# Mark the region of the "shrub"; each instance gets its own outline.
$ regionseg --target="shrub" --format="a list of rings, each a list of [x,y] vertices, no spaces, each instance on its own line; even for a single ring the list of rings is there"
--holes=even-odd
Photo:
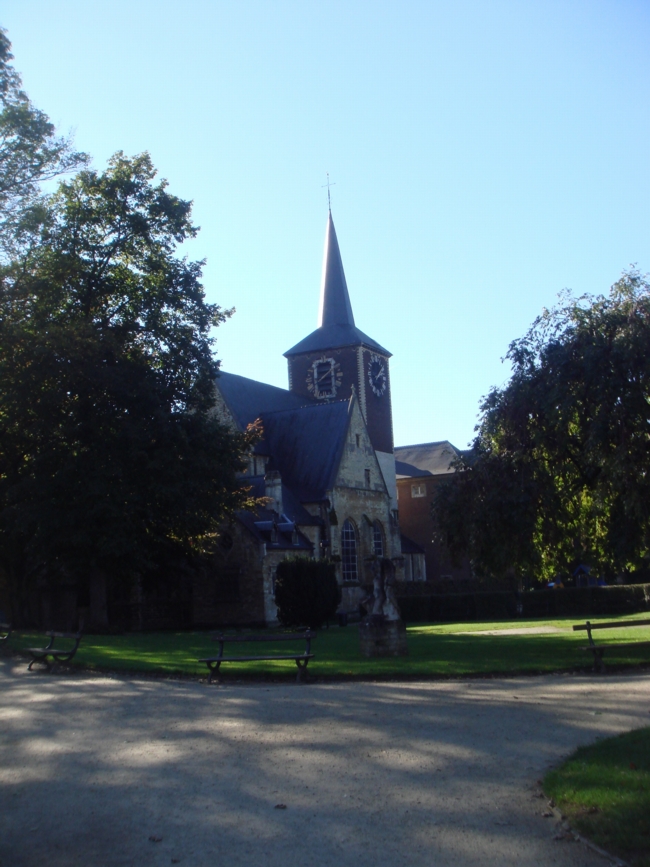
[[[315,560],[303,557],[292,557],[282,561],[278,564],[275,591],[275,600],[278,611],[278,619],[283,626],[308,626],[315,629],[334,616],[341,600],[341,593],[336,577],[334,563],[324,560]]]

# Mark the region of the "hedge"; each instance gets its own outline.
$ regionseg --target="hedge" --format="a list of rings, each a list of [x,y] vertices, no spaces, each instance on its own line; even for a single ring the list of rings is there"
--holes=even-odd
[[[486,621],[503,619],[568,616],[577,618],[592,615],[619,615],[650,611],[650,584],[638,584],[606,587],[594,587],[534,590],[521,593],[502,591],[447,594],[405,595],[397,594],[397,600],[405,622],[433,622]]]

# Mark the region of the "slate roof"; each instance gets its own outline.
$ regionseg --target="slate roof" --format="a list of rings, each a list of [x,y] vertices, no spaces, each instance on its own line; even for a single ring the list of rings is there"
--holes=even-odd
[[[398,477],[415,477],[439,475],[454,472],[450,464],[460,453],[448,440],[430,443],[399,447],[394,448],[396,464],[396,473]]]
[[[216,380],[216,385],[240,428],[244,429],[258,418],[262,412],[271,412],[281,410],[296,409],[309,403],[314,403],[311,399],[287,390],[231,373],[220,371]]]
[[[387,357],[391,357],[391,353],[371,338],[366,335],[354,325],[335,325],[319,327],[309,335],[289,350],[284,353],[286,358],[296,355],[309,352],[315,352],[344,347],[363,345]]]
[[[264,434],[260,450],[272,456],[268,468],[278,470],[286,487],[291,490],[301,502],[317,502],[325,499],[327,491],[333,488],[345,444],[348,427],[349,411],[349,400],[322,404],[316,404],[278,412],[261,413]]]
[[[414,541],[402,534],[400,534],[401,542],[401,549],[403,554],[424,554],[426,553],[424,549]]]
[[[322,521],[319,517],[311,515],[304,507],[289,488],[282,482],[282,495],[283,515],[291,522],[304,526],[313,526],[322,525]],[[242,480],[244,486],[250,487],[250,496],[257,498],[265,496],[265,485],[264,476],[258,476],[250,477],[244,476]]]
[[[289,549],[309,553],[313,552],[313,546],[309,540],[292,522],[278,521],[274,511],[262,508],[258,508],[255,512],[249,511],[238,512],[236,517],[258,541],[266,543],[268,550],[285,550]]]
[[[364,345],[390,358],[390,353],[355,326],[342,260],[332,216],[330,211],[327,225],[322,277],[318,328],[288,351],[284,353],[285,357],[305,353],[351,346]]]

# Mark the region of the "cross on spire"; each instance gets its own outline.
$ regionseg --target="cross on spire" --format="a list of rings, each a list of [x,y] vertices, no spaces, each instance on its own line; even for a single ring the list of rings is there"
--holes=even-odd
[[[330,187],[337,184],[334,182],[330,183],[329,177],[329,173],[326,173],[327,177],[327,181],[326,185],[322,185],[322,188],[327,187],[328,201],[328,208],[331,214],[331,208]]]

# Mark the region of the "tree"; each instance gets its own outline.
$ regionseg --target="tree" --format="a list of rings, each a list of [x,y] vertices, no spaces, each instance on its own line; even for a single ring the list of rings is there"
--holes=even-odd
[[[459,460],[457,479],[441,491],[433,511],[447,543],[457,553],[467,551],[483,574],[498,575],[509,569],[546,578],[583,560],[611,574],[648,565],[650,547],[650,287],[646,278],[633,268],[612,286],[609,296],[573,298],[565,293],[556,309],[543,312],[523,338],[511,343],[507,356],[513,364],[513,375],[504,389],[493,389],[482,403],[482,416],[471,452]]]
[[[173,552],[197,553],[206,548],[224,517],[249,502],[236,477],[255,435],[229,432],[212,415],[213,381],[219,367],[212,354],[213,330],[232,313],[206,302],[200,280],[202,263],[176,258],[176,245],[197,233],[191,222],[191,204],[167,193],[166,182],[154,184],[155,171],[147,153],[130,160],[118,152],[104,173],[86,170],[62,185],[50,203],[38,243],[2,271],[0,287],[0,564],[9,577],[16,617],[30,587],[28,577],[45,576],[88,585],[94,622],[106,622],[106,588],[119,577],[134,577]]]
[[[88,155],[74,151],[70,137],[57,136],[53,125],[45,113],[35,108],[21,87],[21,78],[10,63],[13,58],[6,30],[0,30],[0,256],[12,256],[20,244],[31,237],[34,217],[38,223],[40,184],[59,175],[82,167],[88,160]]]

